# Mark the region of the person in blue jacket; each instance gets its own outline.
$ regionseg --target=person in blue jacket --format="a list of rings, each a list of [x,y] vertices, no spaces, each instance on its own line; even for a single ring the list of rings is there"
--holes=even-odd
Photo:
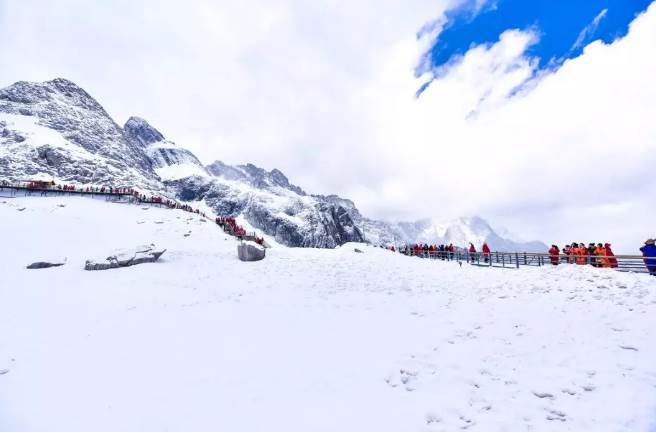
[[[643,255],[645,264],[650,274],[656,276],[656,241],[653,239],[649,239],[645,241],[645,245],[639,249]]]

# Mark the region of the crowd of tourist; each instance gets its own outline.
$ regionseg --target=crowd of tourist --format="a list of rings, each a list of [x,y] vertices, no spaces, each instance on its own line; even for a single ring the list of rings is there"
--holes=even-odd
[[[423,243],[425,244],[406,245],[399,247],[398,251],[402,254],[425,257],[436,258],[444,260],[453,258],[453,254],[456,250],[453,244],[448,245],[440,244],[441,245]],[[395,248],[392,245],[391,250],[395,252]]]
[[[591,265],[595,267],[617,268],[618,263],[612,250],[610,243],[589,243],[587,246],[583,243],[577,243],[575,242],[565,246],[562,250],[556,245],[551,246],[549,253],[551,264],[556,265],[560,263],[567,263],[581,265]]]
[[[553,265],[565,264],[586,265],[601,268],[618,268],[618,260],[613,251],[610,243],[591,243],[587,244],[574,242],[561,249],[556,245],[552,245],[548,252],[549,262]],[[386,248],[392,251],[397,251],[406,255],[445,260],[451,260],[456,257],[455,252],[460,253],[456,256],[461,260],[469,259],[473,262],[482,261],[489,264],[491,250],[486,242],[484,242],[479,253],[472,242],[467,249],[458,247],[453,245],[420,243],[400,246],[398,249],[393,246]],[[640,249],[646,267],[649,273],[656,276],[656,239],[648,239]]]

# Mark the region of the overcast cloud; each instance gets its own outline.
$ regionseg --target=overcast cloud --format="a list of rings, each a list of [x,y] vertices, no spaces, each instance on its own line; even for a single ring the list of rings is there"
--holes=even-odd
[[[495,44],[473,47],[417,98],[414,94],[427,79],[414,73],[444,23],[444,12],[457,1],[248,1],[232,2],[195,1],[185,2],[0,1],[0,88],[19,80],[40,81],[66,76],[83,87],[103,105],[119,124],[133,114],[146,118],[168,138],[195,152],[206,164],[216,159],[232,164],[251,162],[269,169],[279,168],[295,183],[314,193],[336,193],[354,200],[365,216],[388,219],[446,218],[477,214],[527,239],[536,237],[546,242],[611,241],[619,251],[633,252],[646,237],[655,237],[656,87],[656,4],[634,21],[627,36],[610,44],[591,42],[579,58],[567,61],[558,71],[536,74],[537,60],[526,55],[527,49],[539,40],[540,33],[530,29],[506,31]],[[415,36],[427,23],[432,31]]]

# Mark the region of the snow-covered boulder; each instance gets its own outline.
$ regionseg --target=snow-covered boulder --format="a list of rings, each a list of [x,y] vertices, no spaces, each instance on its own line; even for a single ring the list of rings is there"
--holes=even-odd
[[[103,270],[121,267],[125,267],[145,263],[153,262],[157,261],[162,254],[166,251],[166,249],[162,250],[156,248],[154,244],[141,246],[131,250],[118,250],[105,258],[97,260],[87,260],[85,264],[85,270]]]
[[[257,243],[249,241],[245,241],[238,245],[237,249],[238,255],[239,260],[244,261],[257,261],[261,260],[265,258],[265,248]]]

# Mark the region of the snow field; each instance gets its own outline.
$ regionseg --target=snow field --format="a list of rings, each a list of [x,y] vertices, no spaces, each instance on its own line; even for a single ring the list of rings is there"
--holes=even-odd
[[[4,430],[524,430],[640,430],[655,428],[656,408],[656,278],[578,266],[513,270],[491,269],[406,257],[376,248],[348,244],[334,250],[271,248],[262,262],[241,263],[236,258],[237,242],[197,215],[181,211],[106,202],[82,197],[0,198],[0,392],[0,428]],[[85,259],[150,242],[168,250],[157,263],[104,271],[83,271]],[[64,267],[39,270],[24,269],[33,261],[66,258]]]

